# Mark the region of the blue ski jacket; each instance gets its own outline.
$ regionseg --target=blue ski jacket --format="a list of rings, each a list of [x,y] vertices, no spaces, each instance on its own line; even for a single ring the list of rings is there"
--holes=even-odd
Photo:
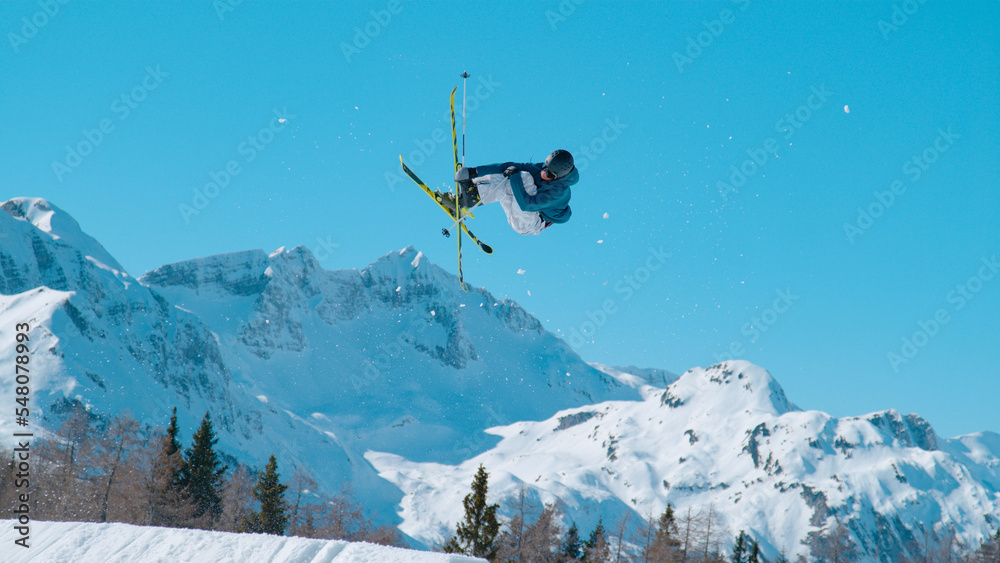
[[[563,177],[552,181],[544,181],[541,177],[541,171],[544,167],[544,163],[520,163],[508,162],[504,163],[476,166],[477,176],[484,176],[490,174],[502,174],[508,167],[513,166],[519,170],[530,173],[538,189],[536,195],[532,196],[527,194],[519,174],[511,175],[510,184],[516,201],[521,210],[527,212],[538,212],[543,220],[555,223],[565,223],[571,218],[571,211],[569,204],[571,194],[570,187],[579,181],[579,174],[577,168],[573,168],[570,173]]]

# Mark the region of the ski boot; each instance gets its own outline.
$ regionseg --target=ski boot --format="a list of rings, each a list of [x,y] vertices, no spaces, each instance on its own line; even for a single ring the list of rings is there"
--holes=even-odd
[[[479,190],[475,183],[471,181],[460,182],[460,187],[459,194],[460,204],[467,210],[477,205],[480,200]]]
[[[474,168],[462,167],[455,173],[455,179],[459,186],[459,203],[466,211],[470,208],[474,207],[480,200],[478,188],[472,180],[477,177],[477,170]]]
[[[456,205],[455,196],[452,192],[442,192],[439,190],[434,190],[435,198],[442,206],[446,208],[453,218],[457,220],[459,216],[456,212],[456,207],[459,208],[463,216],[474,217],[470,212],[470,207],[460,203],[457,207]],[[463,198],[467,197],[465,191],[460,189],[460,198]],[[478,201],[478,193],[475,201]]]
[[[456,210],[457,208],[454,194],[450,192],[443,192],[435,189],[434,194],[435,199],[444,207],[445,207],[452,216],[457,219],[458,215]],[[468,210],[463,210],[464,212]]]

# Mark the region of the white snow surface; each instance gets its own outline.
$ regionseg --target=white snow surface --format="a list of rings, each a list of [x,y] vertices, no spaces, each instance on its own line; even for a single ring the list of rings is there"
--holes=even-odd
[[[117,523],[35,522],[30,525],[29,548],[18,547],[12,542],[21,537],[13,528],[14,521],[0,521],[0,545],[4,545],[2,560],[7,563],[249,563],[483,563],[482,559],[446,554],[413,551],[370,544],[256,534],[241,534],[196,530],[135,526]]]

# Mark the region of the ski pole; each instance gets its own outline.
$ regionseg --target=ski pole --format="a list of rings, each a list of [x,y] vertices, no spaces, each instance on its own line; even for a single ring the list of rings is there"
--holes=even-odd
[[[465,167],[465,147],[466,125],[466,102],[467,78],[471,75],[466,71],[460,75],[463,79],[463,110],[462,114],[463,120],[462,157],[462,166]]]

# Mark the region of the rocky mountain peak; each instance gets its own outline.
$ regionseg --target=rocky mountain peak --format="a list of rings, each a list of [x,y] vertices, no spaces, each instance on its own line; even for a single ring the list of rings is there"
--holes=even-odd
[[[767,370],[746,361],[735,360],[721,363],[705,368],[694,368],[685,373],[664,392],[662,403],[667,406],[678,407],[687,403],[692,397],[699,396],[699,409],[710,409],[713,405],[701,404],[707,401],[729,410],[738,406],[747,411],[762,412],[778,415],[799,409],[789,401],[780,385]]]

